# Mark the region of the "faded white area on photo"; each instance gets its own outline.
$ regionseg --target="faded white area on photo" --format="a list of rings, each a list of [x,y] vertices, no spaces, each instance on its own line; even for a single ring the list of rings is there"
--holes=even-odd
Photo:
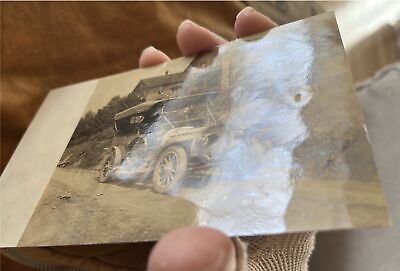
[[[198,188],[182,187],[178,195],[195,203],[199,208],[197,223],[218,228],[230,234],[244,234],[249,235],[263,232],[276,233],[285,231],[285,215],[292,193],[292,180],[291,171],[294,165],[292,155],[293,149],[307,137],[307,129],[299,113],[312,97],[309,91],[309,79],[313,62],[313,48],[310,38],[310,32],[306,24],[300,22],[288,32],[281,31],[278,36],[272,31],[268,33],[269,37],[248,43],[254,53],[248,52],[246,58],[236,58],[232,52],[236,50],[245,50],[246,42],[237,40],[219,50],[220,62],[229,61],[231,76],[227,95],[231,106],[224,117],[224,131],[218,140],[213,151],[215,156],[223,156],[204,187]],[[185,81],[183,89],[190,88],[191,76],[199,77],[198,73],[192,72]],[[256,61],[262,51],[271,53],[262,53],[262,61]],[[212,65],[223,66],[228,64],[216,62]],[[301,94],[301,100],[295,100],[295,95]],[[286,67],[289,59],[293,68]]]
[[[189,67],[185,80],[177,96],[182,97],[190,95],[205,81],[214,83],[207,86],[204,92],[216,90],[219,94],[213,102],[213,115],[223,128],[220,136],[211,149],[211,157],[217,157],[217,165],[208,170],[207,176],[194,180],[189,176],[185,177],[182,186],[177,189],[175,195],[195,203],[199,207],[196,224],[215,227],[232,235],[237,234],[250,235],[264,232],[275,233],[286,231],[285,212],[291,198],[293,179],[291,175],[294,165],[291,152],[307,137],[307,129],[300,114],[302,109],[311,98],[309,82],[313,61],[313,46],[310,39],[310,31],[305,23],[299,22],[288,31],[269,32],[265,37],[250,42],[239,40],[230,43],[218,49],[218,55],[206,69],[199,67]],[[139,149],[130,154],[114,174],[119,181],[142,183],[151,176],[135,174],[149,155]],[[163,134],[155,125],[154,132],[146,135],[147,142],[161,140],[154,135]],[[180,99],[166,104],[166,108],[176,106]],[[236,57],[235,52],[242,52],[246,52],[246,58]],[[263,61],[257,61],[261,56]],[[291,62],[291,68],[286,65]]]

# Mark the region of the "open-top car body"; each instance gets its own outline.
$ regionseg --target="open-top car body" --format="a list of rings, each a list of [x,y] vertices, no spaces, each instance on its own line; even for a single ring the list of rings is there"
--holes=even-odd
[[[157,192],[164,193],[174,192],[180,185],[189,171],[195,175],[211,165],[212,159],[211,146],[216,140],[221,130],[214,117],[211,109],[213,100],[218,93],[208,92],[182,97],[145,102],[116,114],[114,118],[114,126],[115,134],[112,145],[109,149],[99,177],[99,182],[107,182],[115,179],[124,178],[134,179],[138,183],[151,184]]]

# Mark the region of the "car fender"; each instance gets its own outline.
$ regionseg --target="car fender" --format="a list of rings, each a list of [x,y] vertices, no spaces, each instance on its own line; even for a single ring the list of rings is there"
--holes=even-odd
[[[119,165],[121,164],[124,157],[124,155],[125,151],[120,147],[119,146],[115,146],[111,149],[113,150],[115,154],[114,161],[114,165]]]

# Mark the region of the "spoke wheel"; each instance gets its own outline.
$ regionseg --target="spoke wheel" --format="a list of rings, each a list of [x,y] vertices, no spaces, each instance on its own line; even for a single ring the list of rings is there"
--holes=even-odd
[[[103,166],[100,171],[100,175],[98,181],[102,183],[107,182],[110,180],[111,174],[114,167],[115,159],[115,151],[113,151],[109,154],[108,154],[103,164]]]
[[[185,150],[180,146],[170,146],[160,154],[155,165],[153,176],[153,184],[156,191],[160,193],[167,193],[174,192],[179,186],[185,174],[186,169],[187,165],[187,156]]]

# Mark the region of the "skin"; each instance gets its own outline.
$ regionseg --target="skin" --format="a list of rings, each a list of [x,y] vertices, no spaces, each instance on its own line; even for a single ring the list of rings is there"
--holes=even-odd
[[[232,240],[223,233],[215,229],[205,227],[193,226],[189,226],[172,231],[166,235],[155,245],[150,254],[148,262],[148,271],[182,271],[186,270],[199,271],[231,271],[235,270],[235,250]],[[188,56],[193,55],[213,48],[228,41],[209,30],[189,20],[185,20],[179,26],[176,34],[177,44],[183,56]],[[234,31],[237,38],[248,36],[271,29],[277,25],[272,20],[251,8],[247,7],[238,13],[234,26]],[[139,61],[139,68],[148,67],[160,64],[164,62],[170,61],[170,58],[163,52],[151,46],[142,51]]]

